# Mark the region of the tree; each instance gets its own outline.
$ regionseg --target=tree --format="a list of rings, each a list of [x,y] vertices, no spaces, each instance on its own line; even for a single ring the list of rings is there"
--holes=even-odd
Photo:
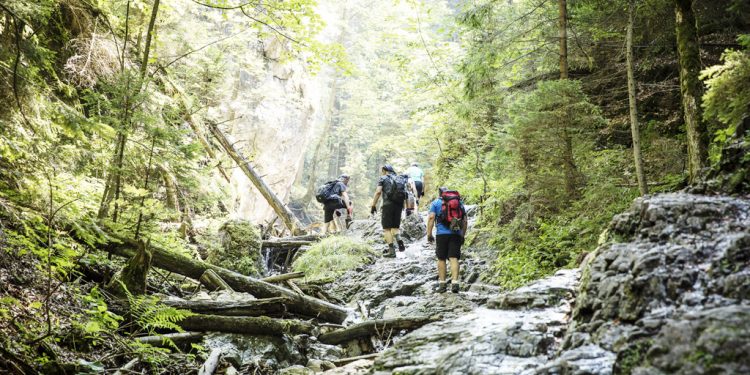
[[[634,76],[633,49],[633,33],[635,14],[635,0],[629,0],[628,5],[628,23],[626,35],[626,53],[627,67],[628,87],[629,107],[633,148],[634,161],[639,188],[641,195],[648,194],[648,188],[643,169],[643,164],[640,143],[640,136],[637,113],[636,88],[636,84]]]
[[[568,59],[567,36],[567,0],[559,0],[559,18],[560,52],[560,79],[568,79]]]
[[[703,91],[699,76],[701,68],[700,61],[700,53],[696,20],[693,10],[693,0],[674,0],[675,7],[677,48],[680,71],[680,84],[683,113],[687,137],[688,166],[689,182],[694,182],[699,176],[700,170],[706,166],[708,151],[708,136],[705,123],[702,118],[700,101]]]

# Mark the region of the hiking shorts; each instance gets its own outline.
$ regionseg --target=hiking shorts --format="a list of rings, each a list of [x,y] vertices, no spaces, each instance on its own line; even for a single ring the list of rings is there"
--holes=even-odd
[[[392,204],[383,205],[381,208],[382,211],[381,216],[381,222],[383,229],[391,229],[400,227],[401,217],[401,213],[403,210],[403,204],[400,205],[391,203]]]
[[[339,200],[332,200],[324,204],[324,223],[328,223],[334,219],[334,214],[337,209],[344,209],[347,207]]]
[[[415,186],[417,191],[417,199],[418,199],[424,196],[424,186],[422,181],[414,181]]]
[[[435,237],[436,245],[436,255],[439,260],[445,260],[449,258],[454,258],[461,259],[461,250],[464,240],[463,236],[456,234],[446,234],[444,235],[438,235]]]

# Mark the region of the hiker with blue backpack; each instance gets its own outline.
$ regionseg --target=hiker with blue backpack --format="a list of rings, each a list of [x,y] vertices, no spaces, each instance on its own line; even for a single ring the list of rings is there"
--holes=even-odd
[[[336,180],[327,182],[316,190],[316,200],[323,204],[324,212],[324,219],[323,234],[337,232],[343,232],[346,228],[345,220],[352,215],[353,208],[346,189],[351,178],[347,175],[342,175]]]
[[[451,292],[458,293],[460,288],[459,283],[459,261],[461,257],[461,250],[467,230],[467,221],[465,208],[458,192],[449,190],[444,187],[439,187],[439,196],[430,206],[427,228],[427,238],[429,243],[436,242],[436,251],[438,274],[438,285],[436,290],[439,294],[447,291],[446,277],[447,269],[446,261],[450,260],[451,276]],[[432,235],[434,226],[437,226],[436,237]]]
[[[408,182],[401,176],[397,175],[395,171],[391,165],[386,164],[381,169],[381,175],[379,179],[376,191],[371,204],[371,214],[377,213],[377,203],[382,195],[383,201],[381,208],[381,222],[384,232],[385,241],[388,247],[384,252],[384,257],[396,258],[394,239],[400,251],[405,251],[405,246],[400,234],[401,213],[404,208],[404,203],[407,198],[406,183]]]

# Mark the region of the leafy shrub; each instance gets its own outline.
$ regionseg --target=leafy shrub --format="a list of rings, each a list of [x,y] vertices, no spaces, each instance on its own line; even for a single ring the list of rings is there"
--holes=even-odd
[[[307,280],[317,280],[334,278],[344,273],[361,265],[372,262],[377,253],[367,244],[359,240],[344,236],[333,236],[324,239],[312,245],[313,246],[293,262],[293,266],[294,270],[304,272]]]

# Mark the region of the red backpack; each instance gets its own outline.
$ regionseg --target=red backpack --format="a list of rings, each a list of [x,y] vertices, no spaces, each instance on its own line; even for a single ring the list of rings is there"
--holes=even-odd
[[[463,220],[465,220],[465,209],[461,199],[460,194],[456,191],[446,191],[441,195],[442,201],[442,205],[440,213],[438,216],[438,221],[447,226],[453,231],[457,231],[463,229]]]

